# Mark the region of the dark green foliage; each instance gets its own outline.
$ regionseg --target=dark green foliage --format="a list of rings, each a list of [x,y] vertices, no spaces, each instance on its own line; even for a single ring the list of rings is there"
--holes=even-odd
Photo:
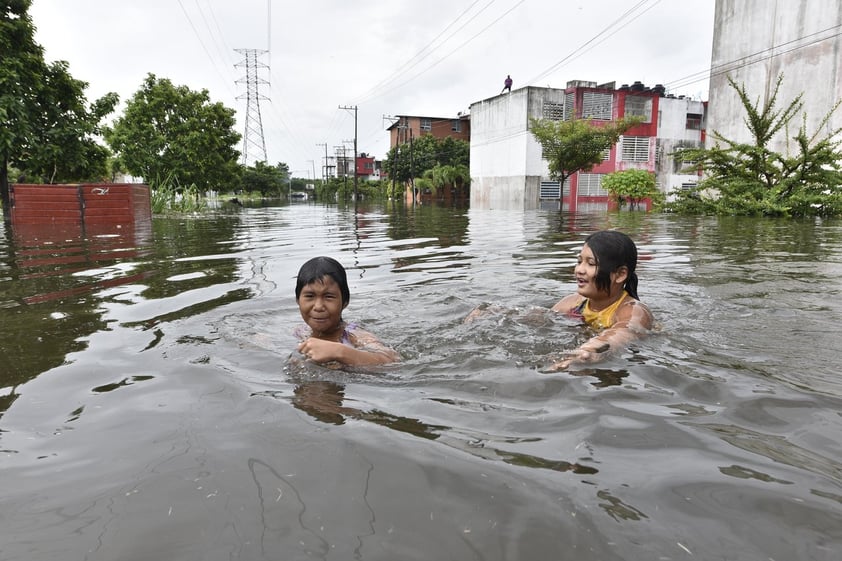
[[[616,143],[621,135],[642,121],[640,117],[634,117],[600,125],[595,124],[589,119],[576,119],[564,121],[544,120],[530,118],[530,129],[532,134],[543,149],[543,158],[547,161],[550,178],[563,183],[572,175],[578,171],[589,171],[596,165],[603,161],[604,152]]]
[[[629,169],[608,174],[603,178],[602,185],[621,206],[628,203],[632,209],[639,205],[642,200],[650,199],[656,207],[662,203],[664,197],[657,187],[654,173],[645,170],[639,169]]]
[[[48,64],[44,61],[43,48],[34,41],[34,27],[28,12],[31,0],[14,0],[0,4],[0,192],[4,205],[8,203],[8,168],[13,165],[30,182],[67,182],[104,180],[108,178],[108,150],[98,142],[101,121],[112,112],[118,100],[117,95],[110,93],[89,105],[84,95],[88,84],[71,77],[66,62],[60,61]]]
[[[428,134],[415,139],[410,143],[401,144],[390,149],[383,163],[383,170],[388,174],[390,178],[402,184],[408,182],[413,179],[423,177],[426,172],[438,166],[469,166],[470,145],[466,141],[454,139],[449,137],[438,139]]]
[[[124,113],[106,133],[106,139],[117,155],[120,162],[131,174],[150,180],[156,177],[171,177],[176,185],[195,186],[199,191],[232,189],[239,185],[240,165],[236,162],[239,154],[235,147],[241,137],[233,128],[235,124],[235,111],[219,103],[211,103],[207,89],[197,92],[183,86],[175,86],[169,79],[159,79],[150,73],[140,88],[128,102]]]
[[[354,181],[352,176],[346,177],[338,177],[330,178],[327,183],[321,182],[317,182],[315,190],[315,195],[317,200],[325,202],[339,202],[352,201],[354,196]],[[357,190],[360,200],[382,200],[389,197],[390,182],[382,181],[363,180],[358,182]]]
[[[777,95],[784,76],[779,76],[773,93],[765,103],[752,102],[744,86],[739,86],[729,77],[729,82],[737,93],[746,111],[745,123],[752,137],[752,143],[741,143],[726,138],[714,130],[712,137],[715,145],[709,149],[699,148],[682,150],[677,154],[685,161],[692,161],[704,171],[705,179],[694,189],[677,193],[676,200],[667,205],[667,210],[684,213],[785,216],[825,216],[842,214],[842,155],[839,151],[841,129],[825,134],[808,134],[805,121],[791,139],[792,153],[783,154],[772,150],[769,145],[777,133],[791,129],[789,125],[803,107],[800,94],[783,110],[776,109]],[[840,106],[838,102],[826,115],[817,130],[824,129],[833,112]]]
[[[277,166],[270,166],[265,162],[257,162],[254,166],[244,168],[241,175],[240,184],[240,190],[246,192],[259,192],[262,196],[267,198],[276,197],[285,197],[289,191],[289,168],[287,164],[278,162]]]

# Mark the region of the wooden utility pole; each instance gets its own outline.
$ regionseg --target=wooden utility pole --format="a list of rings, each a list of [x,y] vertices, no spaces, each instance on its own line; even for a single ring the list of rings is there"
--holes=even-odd
[[[316,146],[322,146],[325,148],[324,165],[322,169],[323,173],[322,175],[323,181],[323,185],[327,185],[328,173],[328,165],[329,161],[328,156],[328,147],[327,143],[317,143]]]
[[[357,121],[358,107],[356,106],[339,106],[340,109],[353,110],[354,114],[354,152],[353,156],[354,168],[354,199],[356,204],[358,197],[358,178],[357,163],[356,161],[358,152],[357,139]]]

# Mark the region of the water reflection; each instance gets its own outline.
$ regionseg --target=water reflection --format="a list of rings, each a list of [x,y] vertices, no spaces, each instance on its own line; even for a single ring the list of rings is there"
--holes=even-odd
[[[537,559],[564,557],[635,560],[688,557],[834,560],[842,542],[840,447],[842,388],[836,368],[842,258],[842,223],[671,217],[638,213],[588,214],[378,206],[351,208],[300,204],[229,208],[202,218],[156,218],[148,235],[121,249],[108,237],[34,247],[0,233],[0,448],[5,487],[0,549],[9,561],[37,558],[244,558]],[[660,332],[598,367],[548,375],[541,370],[557,353],[590,336],[582,325],[541,312],[573,288],[572,265],[584,235],[606,226],[625,229],[640,243],[640,293],[663,326]],[[403,363],[377,372],[348,372],[289,365],[299,313],[293,297],[294,277],[302,262],[316,254],[331,254],[347,265],[353,298],[347,313],[400,351]],[[478,306],[508,310],[466,325],[463,318]]]
[[[41,373],[64,363],[69,355],[85,351],[90,334],[110,329],[107,311],[109,304],[135,304],[152,299],[184,300],[188,291],[234,282],[238,275],[238,258],[219,258],[216,254],[232,238],[239,216],[224,216],[212,219],[156,219],[154,223],[139,221],[127,228],[116,224],[88,225],[84,230],[75,225],[6,225],[5,236],[0,242],[2,254],[2,299],[0,303],[3,319],[0,329],[4,362],[0,375],[0,387],[15,388]],[[147,326],[212,309],[225,303],[249,298],[250,290],[234,288],[213,299],[204,294],[201,300],[178,312],[172,311],[126,324]],[[0,402],[0,415],[9,406]],[[197,272],[201,275],[173,279]],[[7,401],[14,400],[13,388]],[[203,259],[192,259],[198,253]]]

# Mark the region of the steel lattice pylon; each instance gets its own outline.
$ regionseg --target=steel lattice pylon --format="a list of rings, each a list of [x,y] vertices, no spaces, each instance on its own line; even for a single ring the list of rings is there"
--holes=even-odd
[[[235,67],[246,67],[246,78],[238,79],[236,83],[247,83],[247,92],[236,99],[246,99],[246,107],[245,130],[243,137],[242,162],[244,166],[260,161],[267,161],[267,155],[261,116],[260,101],[270,99],[260,93],[260,85],[269,85],[268,81],[259,77],[258,73],[260,69],[269,69],[269,65],[259,62],[258,58],[267,53],[267,50],[247,49],[235,49],[235,51],[244,55],[245,59],[241,62],[236,64]]]

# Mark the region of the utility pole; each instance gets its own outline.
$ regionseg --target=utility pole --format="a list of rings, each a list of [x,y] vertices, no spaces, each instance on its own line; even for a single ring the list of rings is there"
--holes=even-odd
[[[326,185],[328,176],[328,162],[329,164],[328,155],[328,147],[327,143],[317,143],[316,146],[323,146],[325,150],[324,162],[323,171],[323,184]]]
[[[313,176],[313,180],[315,183],[316,177],[315,168],[315,164],[314,160],[308,160],[311,164],[312,166]]]
[[[356,158],[358,153],[357,140],[357,121],[358,107],[356,106],[339,106],[340,109],[353,110],[354,114],[354,152],[353,156],[354,162],[354,199],[356,204],[358,197],[358,175]]]
[[[411,128],[409,131],[410,159],[410,166],[409,168],[410,182],[412,193],[412,201],[414,205],[416,202],[416,193],[414,181],[414,173],[413,166],[414,168],[413,149],[413,132]]]
[[[390,121],[390,127],[396,125],[394,151],[392,167],[392,185],[391,192],[393,197],[396,192],[396,183],[398,172],[398,163],[400,148],[406,141],[405,137],[406,131],[409,127],[405,118],[396,116],[383,115],[383,119]],[[404,200],[406,199],[405,194],[405,184],[404,187]],[[401,136],[402,131],[404,137],[402,140]]]
[[[235,51],[244,55],[246,60],[234,65],[240,67],[246,66],[246,77],[236,81],[236,83],[246,83],[247,91],[245,95],[238,96],[237,99],[246,99],[246,107],[245,130],[243,137],[242,164],[247,167],[248,162],[267,161],[267,155],[260,109],[260,101],[270,99],[259,92],[259,86],[263,84],[267,85],[270,83],[258,76],[258,69],[269,69],[268,65],[259,62],[257,58],[263,55],[268,51],[253,49],[235,49]]]

